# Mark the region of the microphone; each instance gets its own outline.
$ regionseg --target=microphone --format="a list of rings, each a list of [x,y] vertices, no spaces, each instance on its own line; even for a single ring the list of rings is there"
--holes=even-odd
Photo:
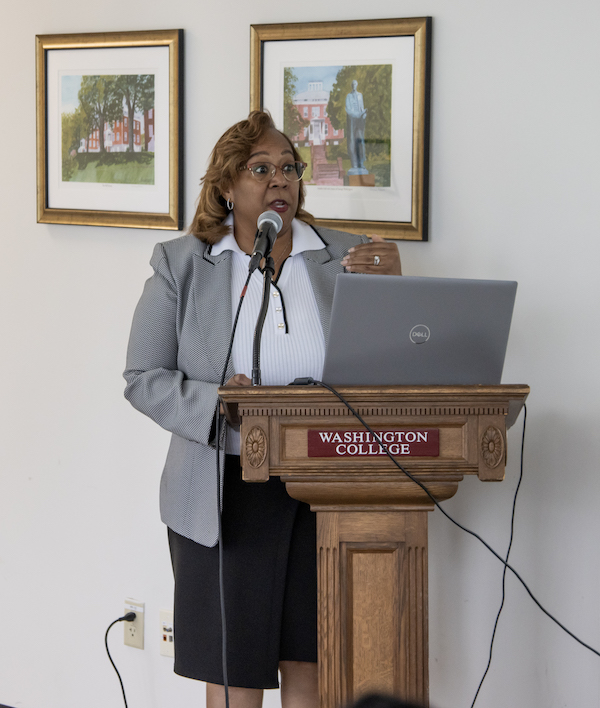
[[[249,267],[249,272],[253,273],[259,265],[261,260],[270,254],[278,234],[281,231],[283,224],[281,217],[275,211],[266,211],[259,216],[257,222],[257,232]]]

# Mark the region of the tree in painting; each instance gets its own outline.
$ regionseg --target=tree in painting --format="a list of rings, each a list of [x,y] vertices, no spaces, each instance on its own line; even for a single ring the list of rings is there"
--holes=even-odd
[[[67,155],[73,151],[77,152],[82,139],[87,138],[89,133],[87,117],[79,105],[77,109],[70,113],[63,113],[61,117],[62,125],[61,138],[62,136],[62,151],[63,155]]]
[[[88,123],[87,118],[79,105],[73,112],[67,113],[62,113],[61,118],[62,177],[63,180],[68,181],[72,176],[76,168],[75,158],[82,139],[87,138],[88,134]]]
[[[363,96],[364,107],[368,110],[365,132],[365,143],[367,154],[367,161],[389,161],[391,156],[391,91],[392,65],[368,65],[344,66],[338,72],[330,94],[327,111],[334,129],[346,129],[346,96],[352,92],[352,81],[357,80],[358,90]]]
[[[98,130],[100,151],[101,153],[105,152],[104,139],[104,125],[118,119],[123,115],[122,96],[117,89],[117,81],[119,77],[106,75],[104,76],[86,75],[82,77],[81,86],[78,95],[81,109],[86,118],[88,130],[86,134],[91,135],[94,130]]]
[[[294,103],[294,98],[297,93],[296,83],[298,79],[292,68],[284,67],[284,132],[287,136],[291,137],[300,133],[303,128],[309,124],[309,121],[304,119],[300,114]]]
[[[136,112],[143,113],[154,105],[154,75],[121,75],[116,77],[115,86],[116,93],[122,97],[123,104],[127,109],[127,114],[132,120]],[[134,152],[134,134],[133,130],[129,130],[128,139],[128,151]],[[146,134],[146,141],[149,139]]]

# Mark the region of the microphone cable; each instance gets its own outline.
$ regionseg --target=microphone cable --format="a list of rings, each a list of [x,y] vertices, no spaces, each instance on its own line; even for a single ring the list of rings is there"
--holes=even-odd
[[[221,646],[223,683],[225,696],[225,707],[229,708],[229,690],[227,664],[227,638],[226,615],[223,568],[224,564],[223,551],[222,506],[220,471],[221,437],[224,420],[224,416],[220,411],[220,401],[218,401],[215,414],[216,424],[216,462],[217,496],[218,542],[218,570],[219,596],[222,636],[222,642]],[[241,292],[234,320],[228,349],[219,385],[224,387],[226,374],[231,356],[233,344],[242,305],[252,273],[248,273],[247,279]]]
[[[323,382],[308,377],[301,379],[297,379],[298,384],[315,384],[328,390],[337,397],[371,434],[391,461],[412,481],[422,489],[446,518],[463,531],[477,539],[493,555],[515,576],[540,610],[564,631],[579,643],[593,653],[600,657],[600,651],[587,644],[567,628],[547,610],[542,606],[518,572],[504,559],[477,533],[459,523],[447,512],[443,508],[422,482],[409,472],[395,459],[381,439],[345,399],[334,388]]]

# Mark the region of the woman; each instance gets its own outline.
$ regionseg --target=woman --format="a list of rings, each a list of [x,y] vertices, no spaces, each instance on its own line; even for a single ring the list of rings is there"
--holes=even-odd
[[[151,262],[154,269],[135,312],[128,352],[125,395],[133,405],[173,434],[161,482],[161,517],[167,525],[175,578],[175,672],[207,682],[208,708],[224,705],[219,605],[216,446],[217,391],[227,356],[233,315],[246,277],[259,215],[268,209],[278,213],[284,223],[271,253],[276,268],[271,303],[263,331],[260,363],[263,385],[287,384],[299,375],[320,378],[335,276],[344,270],[367,273],[401,273],[397,247],[375,236],[370,244],[365,237],[311,227],[312,217],[303,210],[304,188],[301,179],[305,165],[287,137],[276,129],[268,113],[255,112],[223,134],[213,150],[190,234],[156,246]],[[233,708],[260,708],[263,688],[277,688],[280,670],[283,708],[317,707],[315,519],[307,506],[289,497],[278,478],[257,486],[240,482],[239,434],[226,428],[220,443],[227,453],[221,471],[223,490],[223,543],[230,699]],[[254,272],[243,305],[225,380],[229,386],[250,386],[252,336],[262,290],[262,275]]]

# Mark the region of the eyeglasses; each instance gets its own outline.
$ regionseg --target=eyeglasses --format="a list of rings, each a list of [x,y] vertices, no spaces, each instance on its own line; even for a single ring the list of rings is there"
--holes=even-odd
[[[242,170],[248,170],[256,181],[263,182],[272,179],[276,174],[278,169],[280,169],[285,179],[290,182],[297,182],[301,180],[307,165],[306,163],[299,161],[286,163],[279,167],[269,162],[262,162],[250,164],[240,168]]]

